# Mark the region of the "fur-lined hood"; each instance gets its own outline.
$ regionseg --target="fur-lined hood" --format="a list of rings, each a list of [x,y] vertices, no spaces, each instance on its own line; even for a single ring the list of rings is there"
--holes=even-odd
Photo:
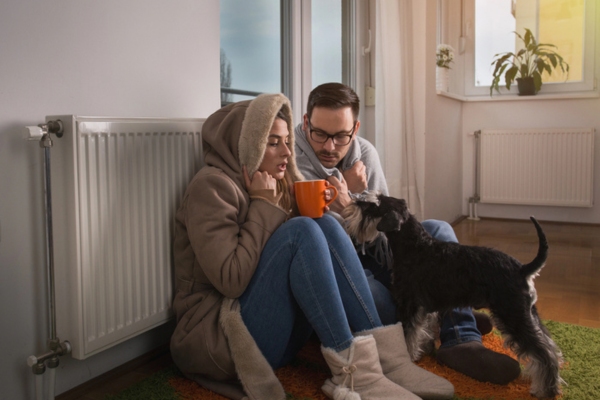
[[[242,172],[242,166],[246,165],[250,177],[256,172],[262,161],[265,151],[269,133],[279,110],[283,110],[289,133],[289,148],[292,154],[288,161],[286,175],[293,181],[304,179],[296,166],[294,143],[294,127],[292,119],[292,112],[289,100],[282,94],[262,94],[252,100],[234,103],[224,107],[208,117],[203,126],[202,132],[204,160],[207,165],[216,167],[222,170],[236,182],[240,187],[245,189],[245,185]]]

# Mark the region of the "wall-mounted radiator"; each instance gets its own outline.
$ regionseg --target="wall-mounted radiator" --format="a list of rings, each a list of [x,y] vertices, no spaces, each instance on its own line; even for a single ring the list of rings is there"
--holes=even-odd
[[[64,126],[64,137],[54,140],[52,152],[52,175],[56,292],[56,325],[59,338],[70,341],[74,358],[83,359],[168,321],[171,317],[170,308],[173,294],[171,249],[174,215],[187,184],[201,166],[201,127],[204,119],[134,119],[69,116],[48,116],[46,120],[61,120]]]
[[[477,140],[476,193],[475,198],[484,203],[584,207],[591,207],[593,202],[594,132],[594,128],[562,128],[557,129],[491,130],[482,130],[475,133]]]

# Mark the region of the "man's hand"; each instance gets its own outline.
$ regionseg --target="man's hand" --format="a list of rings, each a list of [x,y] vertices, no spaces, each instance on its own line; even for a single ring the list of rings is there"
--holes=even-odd
[[[353,193],[361,193],[366,190],[367,190],[368,186],[366,171],[366,168],[363,162],[359,160],[349,169],[341,171],[344,178],[346,182],[348,190]]]
[[[348,193],[348,187],[346,181],[342,177],[342,181],[338,180],[335,176],[331,176],[327,178],[328,182],[338,190],[338,195],[336,199],[329,205],[329,209],[335,212],[339,213],[347,206],[351,203],[351,199]]]

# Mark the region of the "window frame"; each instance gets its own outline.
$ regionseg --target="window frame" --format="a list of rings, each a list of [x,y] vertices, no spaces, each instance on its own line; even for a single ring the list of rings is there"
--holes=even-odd
[[[596,13],[598,12],[595,0],[585,0],[585,5],[584,54],[582,80],[575,82],[548,82],[543,84],[541,93],[555,94],[564,93],[590,92],[596,90],[596,66],[595,54],[597,50],[596,36],[596,32],[600,27],[596,27],[597,21]],[[465,0],[465,18],[467,26],[471,27],[466,43],[464,57],[464,92],[465,96],[489,96],[490,92],[489,86],[475,86],[475,42],[476,38],[475,25],[475,0]],[[501,93],[494,92],[493,96],[517,95],[518,90],[514,84],[509,91],[505,87],[501,87]]]

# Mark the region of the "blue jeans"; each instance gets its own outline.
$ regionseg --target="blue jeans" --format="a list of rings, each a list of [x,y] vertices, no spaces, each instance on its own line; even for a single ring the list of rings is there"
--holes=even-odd
[[[275,231],[263,249],[257,268],[247,288],[240,298],[242,320],[273,369],[288,364],[307,341],[314,329],[323,346],[339,351],[349,347],[353,339],[352,331],[360,331],[382,326],[364,271],[351,241],[339,223],[332,216],[326,215],[318,219],[299,217],[287,221]]]
[[[365,270],[369,285],[375,300],[376,306],[383,324],[388,325],[396,322],[396,310],[395,303],[389,289],[391,282],[391,271],[386,267],[380,264],[371,254],[358,254]],[[449,347],[458,344],[471,341],[481,341],[481,334],[477,328],[471,308],[463,308],[453,310],[442,315],[440,329],[440,335],[441,347]],[[453,229],[447,222],[436,220],[426,220],[421,223],[429,234],[438,240],[452,242],[458,242]]]

